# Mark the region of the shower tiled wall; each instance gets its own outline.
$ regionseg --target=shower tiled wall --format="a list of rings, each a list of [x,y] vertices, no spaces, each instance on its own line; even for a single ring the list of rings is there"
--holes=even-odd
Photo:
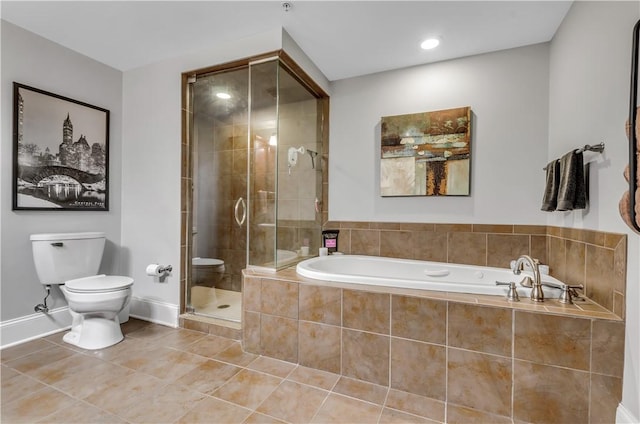
[[[282,280],[276,275],[246,275],[244,281],[243,345],[245,350],[388,387],[391,401],[401,402],[405,410],[415,409],[419,414],[441,422],[613,422],[621,394],[624,351],[624,321],[548,314],[517,307],[495,307],[466,302],[317,285],[288,276]]]
[[[509,267],[510,261],[523,254],[529,255],[550,266],[550,275],[570,284],[584,284],[586,296],[618,316],[624,318],[626,274],[626,235],[589,230],[531,225],[450,224],[415,223],[344,222],[326,222],[323,229],[339,229],[339,251],[348,254],[358,254],[499,267]]]

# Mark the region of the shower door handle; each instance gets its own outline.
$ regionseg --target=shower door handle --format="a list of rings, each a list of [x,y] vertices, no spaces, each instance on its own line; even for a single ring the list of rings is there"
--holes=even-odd
[[[234,215],[236,222],[238,226],[242,226],[244,223],[246,219],[247,212],[246,203],[245,201],[241,196],[236,202],[234,206]],[[239,217],[239,208],[241,204],[242,206],[242,215],[243,216]]]

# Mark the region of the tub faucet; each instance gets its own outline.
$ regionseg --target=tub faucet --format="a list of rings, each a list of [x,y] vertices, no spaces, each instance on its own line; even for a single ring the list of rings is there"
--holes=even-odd
[[[544,294],[542,288],[540,273],[539,268],[539,259],[534,259],[528,255],[521,255],[516,262],[513,270],[516,275],[520,274],[523,268],[525,262],[528,262],[532,270],[533,274],[533,284],[530,297],[532,301],[537,302],[544,302]]]

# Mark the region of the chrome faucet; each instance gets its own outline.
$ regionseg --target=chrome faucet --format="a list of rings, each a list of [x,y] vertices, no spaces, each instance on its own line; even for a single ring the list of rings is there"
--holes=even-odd
[[[539,268],[539,259],[534,259],[528,255],[521,255],[517,260],[514,267],[513,271],[516,275],[520,274],[523,268],[525,262],[528,262],[532,270],[533,274],[533,283],[530,297],[532,301],[537,302],[544,302],[544,293],[543,293],[541,280]]]

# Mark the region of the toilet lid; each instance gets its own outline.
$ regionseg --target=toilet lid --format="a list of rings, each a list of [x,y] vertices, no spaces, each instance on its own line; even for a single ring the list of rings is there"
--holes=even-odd
[[[81,278],[70,280],[65,282],[66,289],[73,292],[104,292],[122,290],[128,288],[133,284],[134,280],[130,277],[109,275],[110,276],[104,275],[99,275]]]
[[[196,257],[192,259],[192,265],[195,266],[219,266],[224,264],[224,261],[219,259],[209,258],[204,258]]]

